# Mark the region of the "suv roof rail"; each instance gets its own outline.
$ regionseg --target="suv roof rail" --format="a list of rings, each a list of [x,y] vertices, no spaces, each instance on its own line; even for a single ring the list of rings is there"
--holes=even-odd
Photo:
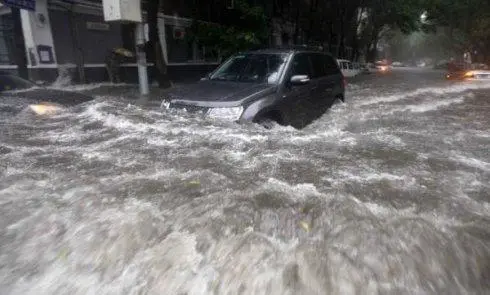
[[[310,45],[304,44],[300,44],[302,45],[292,45],[280,46],[276,48],[282,49],[299,50],[322,51],[324,51],[324,49],[322,46]]]
[[[289,45],[269,46],[265,46],[253,49],[251,49],[252,51],[259,50],[299,50],[318,51],[325,51],[323,46],[308,45],[304,44],[305,45]]]

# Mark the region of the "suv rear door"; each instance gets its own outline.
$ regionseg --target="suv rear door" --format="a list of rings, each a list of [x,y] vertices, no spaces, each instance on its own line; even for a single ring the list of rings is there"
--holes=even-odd
[[[333,103],[337,94],[337,89],[342,82],[342,77],[337,64],[333,58],[328,55],[321,53],[311,53],[310,57],[313,67],[313,77],[316,83],[311,97],[314,99],[314,104],[315,116],[318,117],[322,115]]]

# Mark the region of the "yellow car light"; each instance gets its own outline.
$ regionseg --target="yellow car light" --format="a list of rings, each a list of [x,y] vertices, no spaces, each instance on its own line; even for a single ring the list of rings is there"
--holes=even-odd
[[[29,105],[29,107],[35,114],[40,115],[51,115],[56,113],[64,109],[60,106],[55,104],[49,103],[40,103],[38,104]]]
[[[464,77],[469,78],[474,77],[474,72],[470,71],[468,73],[467,71],[464,75]]]

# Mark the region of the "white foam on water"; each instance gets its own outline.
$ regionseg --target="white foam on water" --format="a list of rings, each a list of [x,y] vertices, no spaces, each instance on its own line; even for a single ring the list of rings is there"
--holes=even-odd
[[[71,85],[72,83],[72,75],[71,70],[72,72],[72,66],[76,66],[73,64],[67,64],[58,67],[58,76],[56,80],[52,84],[50,87],[57,89],[63,88]]]
[[[452,126],[435,126],[430,130],[407,130],[390,125],[395,121],[382,113],[402,108],[415,120],[426,122],[437,119],[431,111],[460,104],[457,88],[433,92],[434,87],[422,89],[414,104],[364,108],[376,102],[363,102],[359,96],[345,104],[337,105],[309,127],[301,131],[279,126],[267,131],[255,126],[229,124],[160,111],[147,110],[108,99],[87,104],[82,111],[70,116],[35,122],[37,136],[5,136],[5,145],[15,151],[0,158],[14,164],[0,174],[0,214],[2,252],[0,258],[0,289],[6,294],[374,294],[445,294],[486,293],[484,277],[490,252],[486,239],[490,205],[484,198],[490,166],[481,149],[473,154],[470,149],[484,148],[485,132],[471,129],[458,131],[477,139],[470,147],[455,145],[430,146],[451,131]],[[404,162],[400,159],[389,159],[399,151],[417,155]],[[431,97],[445,94],[453,104],[439,105]],[[434,161],[434,155],[462,165],[445,166]],[[376,124],[358,127],[367,118],[378,120]],[[82,167],[100,164],[96,160],[106,161],[109,167]],[[55,163],[57,155],[66,155],[65,163]],[[402,99],[411,93],[400,90],[396,99]],[[474,99],[466,99],[463,103],[472,104]]]
[[[401,189],[415,188],[418,187],[417,180],[413,177],[409,175],[399,175],[383,172],[354,171],[355,173],[347,171],[338,171],[338,179],[333,179],[329,177],[325,179],[338,183],[356,182],[361,183],[376,183],[385,181],[391,183],[398,188]]]
[[[405,92],[400,94],[396,94],[387,96],[375,96],[367,97],[360,99],[357,103],[358,106],[363,106],[382,103],[386,103],[418,97],[422,97],[428,95],[444,95],[457,93],[464,92],[469,90],[486,89],[490,89],[490,83],[463,83],[442,87],[433,87],[419,88],[412,92]]]
[[[464,103],[465,99],[464,97],[459,97],[461,98],[447,99],[438,99],[440,100],[434,99],[434,100],[430,102],[417,105],[412,105],[401,108],[398,108],[392,109],[390,113],[402,112],[409,111],[415,113],[421,113],[433,111],[450,106],[454,104],[459,104]]]
[[[264,188],[268,189],[272,189],[275,191],[283,192],[289,194],[291,194],[300,199],[303,199],[309,197],[320,197],[321,193],[317,189],[314,184],[303,184],[291,185],[285,182],[273,178],[269,178],[265,184],[264,182]]]
[[[123,83],[113,84],[115,83],[104,82],[100,83],[82,84],[62,84],[66,82],[63,79],[62,83],[53,83],[55,84],[49,86],[48,88],[58,90],[62,90],[78,92],[88,91],[96,89],[103,87],[123,87],[134,86],[131,84]]]
[[[454,160],[462,164],[485,171],[486,172],[490,172],[490,163],[484,161],[476,158],[460,155],[456,154],[452,154],[450,158],[452,160]]]

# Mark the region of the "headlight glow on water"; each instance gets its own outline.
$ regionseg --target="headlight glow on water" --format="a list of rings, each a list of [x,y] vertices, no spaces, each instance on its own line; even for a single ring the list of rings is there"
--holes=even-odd
[[[239,120],[243,112],[243,107],[239,106],[240,107],[220,108],[212,108],[209,110],[207,115],[212,118],[224,119],[232,121],[236,121]]]
[[[63,109],[63,107],[55,104],[49,103],[38,103],[40,104],[35,104],[29,105],[29,109],[33,111],[35,114],[40,115],[52,115],[59,112]]]

